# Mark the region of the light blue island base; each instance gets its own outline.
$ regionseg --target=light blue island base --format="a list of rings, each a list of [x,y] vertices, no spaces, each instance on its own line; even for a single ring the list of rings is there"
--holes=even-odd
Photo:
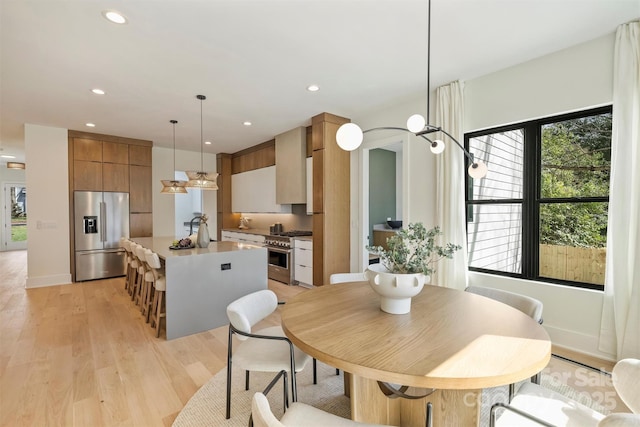
[[[165,272],[167,281],[166,300],[166,335],[168,340],[209,330],[229,324],[226,314],[227,305],[240,297],[256,291],[268,288],[267,250],[263,247],[232,242],[211,242],[208,248],[197,248],[182,250],[169,250],[172,238],[134,238],[133,240],[157,253],[165,262]]]

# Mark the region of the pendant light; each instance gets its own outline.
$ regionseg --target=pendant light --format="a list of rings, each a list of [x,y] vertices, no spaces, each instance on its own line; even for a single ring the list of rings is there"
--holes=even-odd
[[[174,179],[170,180],[161,180],[163,187],[160,193],[169,194],[183,194],[187,193],[185,186],[187,182],[186,181],[176,180],[174,176]],[[175,120],[170,120],[173,126],[173,172],[175,176],[175,126],[178,122]]]
[[[204,171],[203,162],[203,157],[204,143],[202,125],[203,120],[202,113],[202,101],[206,99],[206,96],[202,95],[197,95],[196,98],[200,100],[200,107],[201,113],[200,117],[201,127],[201,166],[200,171],[186,171],[189,180],[185,186],[192,188],[198,188],[202,190],[219,190],[216,181],[218,173],[209,173]]]
[[[440,132],[447,137],[461,149],[469,161],[468,174],[473,178],[479,179],[484,177],[487,173],[487,166],[481,161],[475,160],[473,155],[466,150],[455,137],[440,127],[428,124],[429,115],[430,93],[430,53],[431,11],[431,0],[428,0],[428,7],[427,60],[427,95],[426,99],[427,113],[426,118],[419,114],[412,115],[407,121],[407,128],[395,127],[377,127],[363,131],[356,123],[344,123],[338,130],[336,134],[336,138],[338,146],[346,151],[352,151],[358,148],[361,144],[365,133],[380,130],[389,130],[408,131],[428,141],[430,145],[430,149],[433,154],[439,154],[443,152],[445,148],[444,141],[436,139],[430,139],[424,135],[432,133]]]

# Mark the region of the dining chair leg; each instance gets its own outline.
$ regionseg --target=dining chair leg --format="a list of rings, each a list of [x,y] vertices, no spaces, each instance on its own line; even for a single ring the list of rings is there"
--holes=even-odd
[[[313,359],[313,383],[314,385],[317,384],[317,361],[314,357]]]
[[[249,390],[249,370],[245,371],[245,390]]]
[[[511,401],[515,393],[515,385],[514,383],[510,383],[508,387],[508,403],[511,403]]]
[[[232,349],[232,332],[229,327],[228,342],[227,367],[227,376],[226,399],[226,420],[230,419],[231,404],[230,400],[231,396],[231,381]]]
[[[287,371],[283,371],[283,378],[284,376],[283,385],[283,391],[284,397],[283,395],[284,407],[285,413],[289,406],[288,393],[288,378]]]

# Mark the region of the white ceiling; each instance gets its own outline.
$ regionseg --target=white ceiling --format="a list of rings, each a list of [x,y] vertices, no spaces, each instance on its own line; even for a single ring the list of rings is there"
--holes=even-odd
[[[324,111],[351,118],[426,93],[426,0],[25,0],[1,0],[0,103],[0,149],[23,160],[23,123],[27,123],[151,140],[159,146],[172,147],[171,119],[176,119],[176,142],[178,149],[200,151],[200,104],[195,95],[204,93],[203,122],[204,139],[214,142],[205,152],[234,152],[265,141],[296,126],[309,125],[309,118]],[[431,88],[456,79],[466,80],[614,32],[618,25],[640,17],[640,0],[432,0]],[[128,17],[128,24],[119,26],[103,19],[101,10],[116,9]],[[320,85],[320,92],[311,93],[305,89],[311,82]],[[89,91],[96,87],[106,90],[106,96],[96,96]],[[95,122],[96,128],[85,128],[85,122]],[[254,123],[250,128],[241,125],[246,119]]]

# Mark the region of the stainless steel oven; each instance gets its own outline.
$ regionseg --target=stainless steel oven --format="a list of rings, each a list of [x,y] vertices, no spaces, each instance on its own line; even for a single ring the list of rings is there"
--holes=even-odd
[[[269,246],[267,246],[268,254],[268,277],[273,280],[279,281],[289,285],[293,284],[293,271],[291,263],[291,254],[292,250],[289,248]]]
[[[310,236],[312,231],[293,230],[295,231],[281,232],[280,234],[267,236],[265,239],[265,245],[268,251],[268,275],[269,279],[279,281],[290,285],[294,285],[293,251],[293,241],[292,237],[301,236]]]

